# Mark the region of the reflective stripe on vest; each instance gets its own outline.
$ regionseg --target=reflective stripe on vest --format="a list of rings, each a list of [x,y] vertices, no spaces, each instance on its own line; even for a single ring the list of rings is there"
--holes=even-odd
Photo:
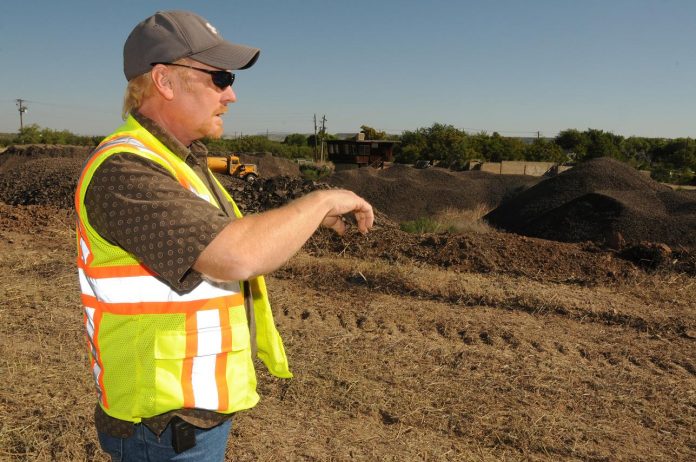
[[[108,408],[108,404],[106,397],[103,393],[104,388],[102,371],[97,340],[98,335],[97,328],[99,324],[99,319],[95,320],[97,314],[95,309],[84,306],[84,322],[87,335],[88,345],[88,350],[90,354],[90,364],[99,400],[103,406]],[[101,317],[101,312],[98,316]]]

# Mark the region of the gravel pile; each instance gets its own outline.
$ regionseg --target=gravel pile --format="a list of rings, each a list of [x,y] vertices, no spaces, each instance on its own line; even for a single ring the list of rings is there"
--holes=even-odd
[[[312,191],[319,189],[329,189],[328,185],[292,176],[281,176],[269,178],[260,178],[251,183],[224,175],[216,174],[216,177],[233,198],[235,202],[243,213],[258,213],[281,206]]]
[[[605,158],[589,161],[559,175],[548,179],[518,175],[499,175],[482,172],[453,172],[439,168],[419,169],[398,165],[379,170],[367,168],[337,172],[322,182],[307,181],[296,175],[297,167],[293,162],[264,154],[254,157],[263,175],[252,184],[223,175],[217,176],[244,213],[255,213],[277,207],[314,190],[335,187],[347,188],[366,198],[386,221],[401,222],[434,215],[447,208],[470,210],[482,207],[493,209],[484,219],[497,228],[523,235],[564,242],[592,242],[620,249],[647,242],[666,244],[676,251],[696,248],[696,191],[674,191],[616,160]],[[66,209],[72,208],[74,190],[89,147],[24,146],[9,148],[0,155],[0,201],[10,205],[45,205]]]
[[[600,158],[579,165],[555,177],[547,179],[493,210],[484,218],[491,224],[502,229],[524,235],[559,241],[572,242],[591,241],[616,247],[645,242],[661,242],[675,247],[692,248],[696,247],[696,194],[689,191],[674,191],[621,162],[608,158]]]
[[[0,200],[11,205],[47,205],[65,209],[74,208],[74,192],[85,160],[78,157],[26,157],[22,163],[16,163],[17,158],[6,162],[0,170]],[[15,166],[12,168],[4,168],[10,164]]]
[[[0,155],[0,201],[10,205],[46,205],[65,209],[74,208],[74,193],[81,170],[92,148],[79,146],[27,145],[25,146],[11,146]],[[256,163],[262,176],[254,185],[220,174],[219,179],[230,191],[242,210],[247,213],[257,212],[281,205],[312,190],[323,187],[300,179],[298,165],[290,160],[275,157],[268,153],[239,155],[242,162]]]
[[[434,215],[447,208],[463,210],[472,210],[480,207],[489,210],[541,181],[541,178],[521,175],[500,175],[477,171],[455,172],[440,168],[419,169],[397,164],[383,170],[368,168],[338,171],[325,181],[334,186],[352,190],[366,199],[375,207],[396,221],[407,221]]]

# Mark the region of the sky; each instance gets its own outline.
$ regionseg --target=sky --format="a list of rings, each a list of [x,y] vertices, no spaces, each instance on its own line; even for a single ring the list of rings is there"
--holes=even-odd
[[[85,135],[107,135],[121,123],[121,105],[126,82],[122,69],[123,42],[135,25],[158,10],[190,9],[208,20],[227,40],[262,48],[259,60],[251,69],[238,71],[234,87],[238,98],[225,117],[225,136],[273,133],[313,133],[315,114],[318,120],[325,116],[328,133],[359,132],[361,124],[394,134],[442,123],[470,132],[498,132],[504,136],[554,136],[564,129],[599,129],[625,136],[666,137],[696,137],[696,8],[694,0],[487,0],[472,1],[414,0],[192,1],[122,0],[118,2],[101,0],[2,0],[0,7],[0,133],[16,132],[21,124],[16,99],[24,99],[23,123]]]

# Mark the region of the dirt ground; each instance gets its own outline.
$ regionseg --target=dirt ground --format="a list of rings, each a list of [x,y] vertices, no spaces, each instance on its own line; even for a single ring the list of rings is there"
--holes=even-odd
[[[375,231],[365,237],[353,232],[342,238],[321,230],[286,265],[268,277],[270,295],[295,378],[286,380],[272,378],[258,365],[261,401],[254,409],[237,414],[227,452],[228,461],[286,460],[291,461],[690,461],[696,459],[696,273],[689,245],[658,246],[659,242],[629,243],[613,250],[599,241],[560,242],[490,229],[477,233],[413,235],[400,231],[386,200],[378,215]],[[0,377],[0,461],[107,460],[98,448],[92,417],[95,399],[88,368],[74,257],[73,215],[67,198],[41,192],[69,190],[70,175],[56,176],[59,172],[73,172],[70,160],[48,162],[43,154],[24,155],[9,150],[0,155],[0,263],[4,269],[0,291]],[[280,204],[321,185],[285,178],[250,185],[227,183],[227,187],[251,212]],[[363,172],[372,188],[391,172]],[[438,182],[428,178],[413,194],[425,195]],[[538,180],[508,187],[519,192],[544,184]],[[499,184],[490,208],[504,201]],[[27,175],[25,162],[33,162],[35,170]],[[396,189],[392,186],[365,195]]]

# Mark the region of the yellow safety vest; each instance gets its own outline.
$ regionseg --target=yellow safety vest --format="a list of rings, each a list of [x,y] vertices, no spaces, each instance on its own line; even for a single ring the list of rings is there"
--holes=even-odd
[[[77,215],[77,261],[89,358],[100,404],[107,415],[134,423],[175,409],[194,408],[230,413],[253,407],[258,401],[249,329],[240,282],[217,283],[204,280],[190,293],[179,295],[128,252],[106,241],[90,225],[84,205],[85,193],[96,169],[112,154],[126,152],[140,155],[166,168],[183,186],[216,206],[213,194],[190,167],[130,116],[123,126],[102,141],[88,161],[78,182],[75,200]],[[248,281],[253,297],[257,353],[272,374],[284,378],[291,377],[282,341],[275,327],[263,277],[259,276]],[[220,186],[239,218],[241,214],[226,190]]]

